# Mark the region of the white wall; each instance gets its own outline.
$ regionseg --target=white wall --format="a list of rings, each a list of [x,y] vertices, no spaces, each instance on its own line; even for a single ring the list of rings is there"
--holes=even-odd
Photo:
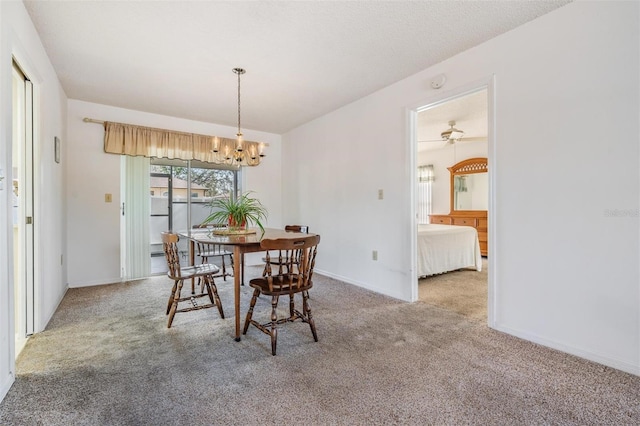
[[[12,109],[11,88],[12,56],[15,57],[34,85],[34,168],[35,196],[34,227],[36,251],[35,301],[36,305],[35,332],[44,329],[66,291],[66,271],[60,260],[65,253],[65,178],[64,174],[66,131],[66,97],[22,2],[4,2],[0,3],[0,127],[0,163],[5,179],[0,195],[0,294],[0,399],[5,395],[14,379],[14,356],[13,291],[13,238],[11,218],[11,200],[10,181],[12,150]],[[61,139],[63,150],[61,164],[54,163],[53,142],[55,135]]]
[[[68,107],[68,221],[68,283],[70,287],[77,287],[119,282],[121,278],[120,261],[120,207],[122,202],[120,191],[120,156],[104,153],[103,146],[104,131],[102,125],[82,122],[85,117],[195,133],[216,135],[234,138],[237,128],[118,108],[75,100],[68,100]],[[257,196],[268,208],[269,216],[266,226],[281,227],[280,136],[272,134],[242,129],[246,140],[261,140],[269,144],[266,152],[267,156],[259,167],[243,169],[243,189],[255,191]],[[104,203],[104,193],[111,193],[113,197],[112,203]],[[247,263],[253,263],[253,257],[247,256]]]
[[[282,164],[286,164],[286,181],[281,177],[280,136],[244,131],[247,140],[264,136],[271,145],[264,165],[246,171],[245,189],[255,189],[270,210],[269,226],[303,222],[322,235],[317,268],[326,274],[409,301],[416,276],[412,269],[412,196],[408,190],[413,162],[406,110],[443,98],[448,92],[495,74],[495,152],[490,152],[494,193],[490,258],[496,296],[495,328],[640,375],[639,219],[639,38],[637,2],[592,2],[578,1],[288,133],[282,139]],[[39,90],[40,114],[37,119],[38,243],[44,256],[38,259],[38,296],[42,315],[36,327],[44,327],[65,292],[65,283],[83,285],[119,281],[119,175],[119,161],[102,152],[102,131],[99,125],[82,123],[82,116],[189,131],[236,134],[232,128],[69,100],[67,118],[64,110],[65,96],[21,2],[0,2],[0,93],[10,93],[11,53],[16,54]],[[12,265],[9,191],[1,190],[0,199],[0,293],[0,397],[6,393],[13,379],[12,327]],[[8,96],[0,97],[0,166],[7,172],[10,164],[11,106]],[[440,73],[447,74],[447,84],[438,92],[429,88],[429,78]],[[63,139],[62,164],[52,163],[54,135]],[[115,195],[112,205],[103,204],[105,191]],[[59,265],[59,254],[66,255],[67,267]],[[371,261],[372,249],[379,251],[379,261]],[[384,189],[384,200],[377,200],[378,189]]]
[[[412,269],[412,195],[410,189],[413,161],[406,110],[429,104],[474,83],[495,76],[495,137],[489,157],[494,196],[490,220],[490,279],[493,283],[496,329],[640,375],[639,209],[639,2],[595,2],[577,1],[490,41],[300,127],[283,136],[284,162],[296,165],[297,180],[284,185],[284,203],[298,206],[285,212],[285,221],[303,221],[322,236],[317,264],[318,271],[405,300],[411,300],[417,274]],[[438,92],[429,87],[430,77],[445,73],[448,83]],[[377,189],[384,189],[385,200],[377,200]],[[379,261],[372,261],[371,250],[379,251]],[[625,215],[612,218],[611,211]]]

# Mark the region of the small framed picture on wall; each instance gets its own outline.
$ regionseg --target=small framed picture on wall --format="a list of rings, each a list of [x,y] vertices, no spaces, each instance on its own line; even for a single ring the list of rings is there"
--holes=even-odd
[[[60,140],[57,136],[55,137],[54,138],[54,158],[56,163],[60,163]]]

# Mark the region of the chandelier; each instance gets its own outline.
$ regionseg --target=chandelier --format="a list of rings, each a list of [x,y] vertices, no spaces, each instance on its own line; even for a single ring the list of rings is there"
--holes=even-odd
[[[256,166],[260,164],[260,159],[264,157],[264,143],[244,141],[241,129],[241,112],[240,79],[242,74],[246,73],[246,70],[242,68],[233,68],[233,72],[237,75],[238,80],[237,87],[238,110],[237,129],[236,139],[220,138],[216,136],[213,139],[213,151],[217,163],[240,166]]]

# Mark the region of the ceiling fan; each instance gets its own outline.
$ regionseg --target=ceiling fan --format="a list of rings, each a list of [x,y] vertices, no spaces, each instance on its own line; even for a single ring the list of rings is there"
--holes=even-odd
[[[441,132],[441,139],[432,140],[428,140],[418,141],[420,143],[438,142],[440,143],[445,142],[448,144],[453,144],[462,140],[464,135],[464,131],[455,128],[456,121],[452,120],[448,122],[449,128]],[[464,138],[465,141],[469,141],[486,140],[486,138]]]

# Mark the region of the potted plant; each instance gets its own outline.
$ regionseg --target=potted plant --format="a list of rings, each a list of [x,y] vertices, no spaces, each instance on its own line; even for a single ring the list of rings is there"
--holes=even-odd
[[[204,221],[204,223],[214,222],[220,224],[227,224],[230,230],[238,230],[245,229],[251,223],[255,223],[264,233],[264,228],[260,220],[266,220],[267,216],[267,210],[259,200],[250,196],[253,191],[249,191],[234,198],[232,194],[227,198],[214,198],[210,203],[212,212]]]

